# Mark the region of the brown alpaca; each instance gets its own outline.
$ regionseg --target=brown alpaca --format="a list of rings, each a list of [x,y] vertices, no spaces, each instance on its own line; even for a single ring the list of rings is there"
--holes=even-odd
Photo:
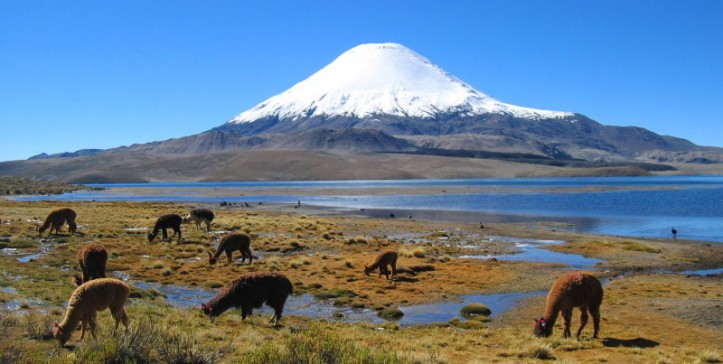
[[[81,339],[83,339],[86,328],[90,327],[91,333],[95,339],[96,318],[97,312],[109,308],[115,321],[114,333],[121,321],[128,332],[129,320],[124,308],[130,289],[126,284],[119,280],[111,278],[101,278],[84,283],[75,290],[70,297],[68,306],[64,320],[59,324],[55,323],[50,333],[63,345],[70,339],[79,322],[81,323]]]
[[[252,314],[253,308],[259,308],[265,303],[275,311],[271,319],[274,326],[278,326],[278,322],[281,318],[284,305],[289,294],[293,292],[293,287],[289,279],[282,274],[266,272],[243,274],[227,284],[220,293],[206,304],[201,305],[202,312],[213,320],[231,307],[241,307],[243,320]]]
[[[180,215],[174,214],[168,214],[162,216],[158,218],[154,226],[152,233],[148,233],[147,236],[149,242],[153,241],[157,235],[159,230],[162,230],[163,238],[162,240],[164,241],[168,240],[167,229],[172,228],[174,232],[174,237],[177,233],[179,243],[181,240],[181,226],[183,219]]]
[[[37,231],[41,234],[50,227],[49,233],[52,233],[54,229],[56,234],[59,234],[62,227],[65,222],[67,222],[69,226],[69,233],[76,233],[77,225],[75,221],[77,215],[75,211],[69,208],[59,208],[52,211],[46,218],[42,226],[36,227],[36,231]]]
[[[214,213],[210,209],[200,208],[194,208],[183,220],[184,223],[194,223],[199,230],[201,222],[205,223],[207,232],[211,232],[211,223],[215,217]]]
[[[378,268],[379,270],[379,274],[378,279],[383,274],[385,275],[387,280],[390,280],[389,276],[390,274],[389,269],[388,271],[387,266],[391,266],[391,280],[395,279],[397,271],[396,268],[396,264],[398,256],[398,252],[391,250],[387,250],[380,253],[376,258],[374,262],[370,265],[365,265],[364,272],[367,276],[373,271]]]
[[[559,278],[552,286],[547,297],[545,313],[543,317],[535,320],[533,335],[538,336],[550,337],[559,312],[562,312],[564,323],[563,337],[569,337],[573,307],[579,307],[581,312],[580,319],[580,325],[575,336],[579,338],[581,332],[587,323],[588,315],[588,308],[593,318],[594,331],[593,338],[598,338],[600,315],[599,309],[603,298],[603,289],[599,280],[590,274],[578,272],[570,272]]]
[[[229,263],[233,263],[232,255],[235,250],[239,250],[242,256],[241,261],[242,265],[247,257],[249,260],[249,264],[251,264],[253,260],[253,256],[250,249],[250,239],[248,235],[240,233],[230,233],[222,238],[215,253],[213,255],[209,252],[206,253],[209,255],[209,264],[215,264],[222,253],[226,254]]]
[[[108,257],[108,254],[103,245],[96,243],[90,243],[81,247],[77,253],[77,262],[82,272],[82,276],[75,275],[74,278],[76,285],[80,286],[81,284],[94,279],[105,278],[105,270]]]

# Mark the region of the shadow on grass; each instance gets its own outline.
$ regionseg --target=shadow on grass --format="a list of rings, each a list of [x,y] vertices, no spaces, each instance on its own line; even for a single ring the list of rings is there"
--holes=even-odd
[[[638,337],[634,339],[627,339],[605,338],[602,340],[602,344],[607,347],[615,347],[638,348],[650,348],[658,346],[659,342],[654,341],[647,339]]]

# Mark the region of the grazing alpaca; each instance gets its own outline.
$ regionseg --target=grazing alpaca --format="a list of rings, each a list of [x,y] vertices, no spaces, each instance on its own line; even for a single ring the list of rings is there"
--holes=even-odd
[[[378,279],[383,274],[385,275],[387,280],[390,280],[389,275],[390,273],[386,266],[391,266],[391,281],[396,277],[396,264],[398,256],[398,252],[391,250],[386,250],[379,254],[371,265],[365,265],[364,272],[367,276],[371,272],[378,268],[379,270],[379,274]]]
[[[60,230],[65,222],[67,222],[69,226],[69,233],[75,233],[77,228],[75,221],[77,215],[75,211],[69,208],[59,208],[52,211],[46,218],[42,226],[36,227],[36,231],[37,231],[41,234],[50,227],[49,233],[55,230],[56,234],[60,233]]]
[[[209,256],[209,264],[211,265],[216,263],[221,254],[225,252],[229,263],[233,263],[232,255],[235,250],[239,250],[242,256],[241,261],[242,265],[247,257],[249,260],[249,264],[251,264],[253,260],[253,256],[250,249],[250,239],[248,235],[240,233],[230,233],[222,238],[215,253],[212,256],[210,252],[206,252]]]
[[[81,276],[74,275],[75,284],[79,286],[84,283],[94,279],[105,278],[105,270],[108,257],[108,254],[103,245],[96,243],[90,243],[81,247],[77,254],[77,262],[82,272]]]
[[[163,241],[169,240],[166,229],[172,228],[174,232],[174,237],[177,233],[179,243],[181,240],[181,225],[183,221],[182,217],[176,214],[168,214],[162,216],[158,218],[154,226],[152,233],[148,233],[147,236],[149,242],[153,241],[157,235],[159,230],[162,230],[163,236]]]
[[[190,212],[188,216],[183,219],[183,223],[188,223],[193,222],[196,226],[199,230],[201,222],[205,223],[207,232],[211,232],[211,223],[215,217],[214,213],[210,209],[200,208],[195,208]]]
[[[240,307],[242,311],[242,320],[251,315],[253,308],[259,308],[265,303],[275,311],[270,321],[274,326],[278,326],[278,322],[281,318],[284,305],[289,294],[293,292],[293,287],[289,279],[282,274],[267,272],[243,274],[227,284],[220,293],[206,304],[201,305],[202,312],[213,320],[231,307]]]
[[[544,317],[535,320],[533,335],[538,336],[550,336],[559,312],[562,312],[564,323],[563,337],[570,337],[570,331],[572,311],[574,307],[579,307],[581,312],[579,328],[576,335],[577,339],[588,320],[588,308],[593,318],[594,329],[593,338],[598,338],[600,315],[599,309],[603,298],[603,289],[599,280],[590,274],[577,272],[570,272],[559,278],[553,285],[548,293]]]
[[[126,284],[119,280],[111,278],[101,278],[84,283],[75,290],[70,297],[68,306],[64,320],[59,325],[56,321],[51,331],[53,336],[63,345],[70,339],[79,322],[81,322],[81,339],[83,339],[86,328],[90,326],[91,334],[95,339],[96,318],[97,312],[109,308],[115,321],[114,333],[121,321],[128,332],[129,320],[124,308],[130,289]]]

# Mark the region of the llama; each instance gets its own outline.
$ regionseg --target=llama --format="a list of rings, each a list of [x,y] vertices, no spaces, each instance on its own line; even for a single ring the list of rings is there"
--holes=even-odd
[[[211,223],[215,217],[214,213],[210,209],[200,208],[195,208],[190,212],[188,216],[183,219],[184,224],[194,222],[198,230],[202,222],[205,223],[207,232],[211,232]]]
[[[75,211],[69,208],[59,208],[50,212],[41,226],[36,226],[36,230],[41,234],[50,227],[49,233],[52,233],[54,229],[58,235],[64,223],[67,222],[69,226],[69,232],[72,234],[76,233],[77,225],[75,221],[77,215]]]
[[[172,228],[174,232],[174,237],[177,233],[178,237],[178,242],[181,242],[181,225],[183,221],[182,217],[176,214],[168,214],[162,216],[158,218],[154,226],[152,233],[148,233],[147,236],[149,242],[153,241],[157,235],[159,230],[162,230],[163,237],[162,241],[168,240],[167,230],[165,229]]]
[[[240,233],[230,233],[222,238],[215,253],[213,255],[209,252],[206,253],[209,255],[209,264],[212,265],[216,263],[221,254],[225,252],[229,263],[233,263],[232,255],[235,250],[239,250],[242,256],[241,261],[242,265],[247,258],[249,259],[249,264],[252,264],[253,258],[250,248],[250,239],[248,235]]]
[[[387,280],[390,280],[389,276],[390,274],[389,269],[388,271],[387,266],[391,266],[391,281],[396,277],[396,264],[398,256],[398,252],[391,250],[385,250],[380,253],[375,259],[371,265],[365,265],[364,272],[367,276],[373,271],[378,268],[379,270],[379,274],[378,279],[383,274],[385,275]]]
[[[77,262],[82,272],[82,276],[75,275],[74,278],[76,285],[80,286],[81,284],[94,279],[105,278],[105,270],[108,257],[108,254],[104,246],[98,243],[90,243],[81,247],[77,254]]]
[[[220,294],[213,298],[206,304],[201,305],[202,310],[213,322],[220,315],[231,307],[240,307],[242,311],[242,320],[251,315],[253,308],[260,308],[264,303],[273,309],[274,313],[270,321],[276,327],[281,318],[284,305],[289,294],[293,292],[293,287],[290,281],[285,275],[269,272],[258,272],[254,273],[243,274],[227,284],[223,289]]]
[[[129,326],[129,320],[124,307],[130,290],[128,285],[119,280],[111,278],[102,278],[83,283],[71,294],[65,317],[59,325],[56,321],[51,331],[52,335],[63,345],[70,339],[79,322],[81,323],[81,341],[84,337],[85,331],[89,326],[93,338],[95,338],[96,320],[97,312],[109,308],[115,321],[114,333],[117,329],[120,322],[122,322],[127,333]]]
[[[590,274],[578,272],[570,272],[559,278],[552,286],[547,297],[545,313],[539,320],[535,319],[533,334],[537,336],[550,336],[559,312],[561,311],[564,322],[564,328],[563,337],[568,338],[570,334],[572,311],[574,307],[579,307],[581,312],[580,319],[580,325],[575,336],[579,338],[581,332],[587,323],[588,315],[588,308],[593,318],[594,331],[593,338],[598,338],[600,315],[599,309],[603,298],[603,289],[599,280]]]

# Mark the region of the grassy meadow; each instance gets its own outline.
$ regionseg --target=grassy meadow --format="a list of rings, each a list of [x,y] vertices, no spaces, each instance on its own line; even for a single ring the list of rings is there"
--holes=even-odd
[[[689,276],[662,272],[723,267],[723,244],[573,234],[556,229],[554,224],[486,224],[483,230],[475,224],[313,215],[309,210],[268,206],[209,206],[216,212],[213,231],[209,234],[191,225],[183,225],[183,240],[148,242],[145,236],[158,216],[169,213],[186,214],[194,206],[174,203],[105,202],[25,202],[0,200],[0,312],[0,363],[158,363],[509,363],[554,361],[560,363],[717,363],[723,361],[723,285],[720,277]],[[514,244],[486,238],[490,235],[566,241],[548,249],[578,254],[605,260],[591,272],[606,281],[600,338],[592,339],[591,321],[579,340],[562,338],[562,318],[550,338],[532,338],[532,319],[543,315],[544,296],[531,297],[501,316],[464,318],[418,326],[401,325],[393,320],[382,323],[351,323],[331,317],[319,319],[290,314],[283,316],[280,328],[271,327],[267,311],[242,321],[240,311],[229,310],[212,323],[197,309],[168,305],[160,291],[133,287],[126,309],[131,319],[131,333],[112,333],[113,322],[108,311],[98,313],[99,327],[97,338],[81,338],[78,330],[64,348],[48,335],[51,324],[62,320],[66,302],[75,287],[70,278],[80,272],[74,255],[84,243],[101,242],[110,254],[106,273],[119,272],[133,280],[217,290],[241,273],[270,270],[287,275],[294,285],[295,294],[309,294],[340,307],[369,308],[379,312],[407,305],[452,300],[458,295],[474,293],[530,292],[545,290],[566,270],[560,264],[464,259],[460,256],[514,253]],[[215,266],[209,266],[207,252],[213,252],[220,236],[233,230],[251,235],[253,252],[260,258],[251,264],[227,263],[224,254]],[[374,273],[366,277],[362,269],[382,249],[395,249],[401,254],[398,264],[407,268],[426,267],[414,275],[401,273],[393,284]],[[79,234],[38,235],[34,228],[55,207],[72,207],[78,214]],[[26,262],[17,261],[19,256],[45,252]],[[573,330],[578,326],[578,311],[574,311]]]

